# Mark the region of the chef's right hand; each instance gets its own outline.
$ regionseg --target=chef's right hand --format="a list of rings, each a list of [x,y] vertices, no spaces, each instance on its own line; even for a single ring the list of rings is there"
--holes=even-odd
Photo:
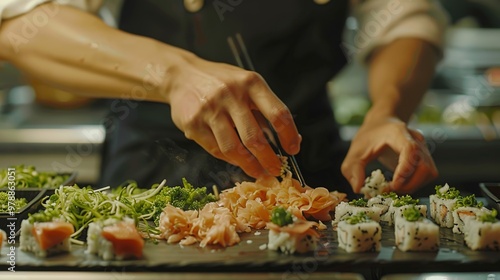
[[[240,167],[246,174],[255,178],[268,174],[276,176],[280,174],[281,162],[265,138],[261,128],[267,119],[275,129],[284,150],[291,155],[298,153],[301,139],[289,110],[285,104],[276,96],[259,74],[226,64],[210,62],[199,58],[193,55],[188,55],[169,70],[170,76],[166,85],[167,101],[171,106],[172,118],[176,126],[183,131],[187,138],[193,140],[215,157]]]

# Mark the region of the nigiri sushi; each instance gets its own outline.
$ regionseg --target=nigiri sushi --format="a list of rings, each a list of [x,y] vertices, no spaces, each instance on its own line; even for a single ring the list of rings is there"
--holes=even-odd
[[[294,218],[291,213],[280,207],[276,207],[271,214],[271,222],[268,222],[266,225],[269,230],[269,237],[267,247],[270,250],[279,251],[286,254],[305,253],[316,249],[319,236],[318,232],[313,228],[319,224],[317,222],[302,220]]]
[[[104,260],[119,260],[131,258],[141,258],[143,255],[144,240],[136,228],[134,219],[128,218],[118,219],[114,218],[108,218],[107,220],[95,221],[89,224],[87,236],[87,253],[98,255]]]
[[[74,228],[72,224],[68,222],[62,221],[36,222],[31,223],[28,218],[21,222],[20,237],[20,249],[27,252],[30,252],[40,257],[45,257],[56,254],[70,251],[70,237],[74,232]]]

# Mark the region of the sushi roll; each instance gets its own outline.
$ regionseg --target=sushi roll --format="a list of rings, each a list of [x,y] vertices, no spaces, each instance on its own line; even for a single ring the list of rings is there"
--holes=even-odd
[[[380,169],[379,169],[372,171],[371,175],[366,178],[363,186],[360,191],[364,196],[364,198],[368,199],[377,196],[377,195],[390,192],[389,182],[386,181],[385,177]]]
[[[485,250],[500,251],[500,221],[496,219],[497,211],[494,209],[492,209],[490,214],[486,213],[478,215],[474,218],[468,219],[465,220],[464,231],[464,240],[467,246],[472,250]]]
[[[419,211],[423,217],[427,217],[427,205],[419,204],[419,199],[414,199],[409,195],[405,195],[393,200],[386,216],[388,216],[384,220],[390,225],[394,224],[397,217],[403,217],[403,211],[408,208],[414,207],[419,210]]]
[[[281,207],[277,207],[272,210],[271,217],[271,222],[267,223],[267,227],[269,230],[269,235],[267,247],[270,250],[279,251],[285,254],[304,253],[316,250],[319,236],[318,232],[313,228],[319,225],[315,222],[297,219],[292,214]]]
[[[352,200],[348,202],[342,202],[337,205],[335,209],[335,218],[332,222],[333,227],[345,218],[356,214],[362,212],[369,216],[373,220],[379,223],[382,210],[382,208],[377,206],[368,206],[368,200],[364,199],[365,198],[361,198],[356,200]]]
[[[143,254],[144,240],[136,228],[134,219],[128,218],[119,219],[115,218],[107,218],[109,219],[95,221],[89,224],[87,236],[87,253],[97,255],[104,260],[120,260],[134,258],[140,259]]]
[[[439,226],[435,224],[424,216],[422,215],[421,210],[414,205],[408,205],[402,211],[402,215],[395,218],[395,225],[394,229],[395,233],[395,242],[398,249],[402,251],[436,251],[439,247]]]
[[[381,211],[380,214],[380,222],[389,222],[391,218],[389,211],[389,209],[393,201],[398,198],[397,194],[393,192],[388,193],[380,194],[374,197],[370,198],[367,202],[367,206],[372,207],[372,206],[379,207]]]
[[[61,253],[69,252],[71,248],[70,239],[71,236],[74,232],[74,228],[72,224],[67,222],[61,221],[39,222],[32,222],[28,219],[26,219],[21,222],[20,235],[20,250],[32,253],[39,257],[46,257]]]
[[[338,223],[337,234],[339,247],[350,253],[374,251],[380,251],[381,247],[381,243],[382,229],[379,223],[370,218],[365,212],[360,212],[354,215],[346,217]]]
[[[429,196],[430,208],[430,213],[431,217],[439,226],[448,228],[452,228],[454,224],[453,216],[452,211],[455,207],[456,202],[460,196],[460,192],[456,189],[446,184],[443,186],[439,185],[435,187],[436,193]]]
[[[491,214],[491,210],[484,207],[482,202],[477,201],[474,194],[463,197],[461,197],[458,199],[452,212],[454,224],[453,229],[453,233],[459,234],[463,234],[464,228],[464,223],[465,219],[474,218],[478,215],[487,214]]]

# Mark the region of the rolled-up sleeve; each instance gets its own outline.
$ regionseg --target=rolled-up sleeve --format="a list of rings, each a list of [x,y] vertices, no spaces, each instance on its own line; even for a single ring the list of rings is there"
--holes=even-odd
[[[397,39],[406,37],[419,38],[428,42],[435,46],[442,56],[443,47],[446,28],[449,21],[448,16],[440,4],[432,0],[353,0],[352,2],[353,14],[357,20],[359,28],[353,40],[353,46],[358,60],[365,62],[374,49]]]
[[[0,25],[3,20],[18,16],[30,11],[37,6],[44,3],[50,2],[54,2],[58,4],[64,5],[68,5],[87,11],[92,12],[96,12],[100,7],[102,3],[102,0],[0,0]]]

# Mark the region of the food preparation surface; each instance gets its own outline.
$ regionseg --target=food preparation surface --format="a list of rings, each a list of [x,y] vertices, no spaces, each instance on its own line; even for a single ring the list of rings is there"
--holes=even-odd
[[[16,271],[49,270],[83,271],[87,270],[98,271],[150,271],[154,272],[163,271],[222,271],[226,272],[245,271],[254,272],[258,271],[300,273],[307,273],[323,271],[350,272],[379,273],[392,272],[455,271],[491,271],[500,268],[500,253],[488,251],[472,251],[464,245],[462,235],[453,234],[451,230],[442,228],[440,232],[441,248],[436,252],[403,252],[394,247],[394,239],[393,226],[383,226],[382,248],[380,252],[356,253],[347,253],[338,247],[336,232],[329,226],[327,230],[321,231],[322,235],[320,245],[316,251],[300,255],[286,255],[263,248],[268,238],[268,230],[255,231],[241,235],[242,240],[238,245],[224,248],[214,246],[201,248],[197,245],[182,246],[161,241],[157,243],[147,242],[144,249],[144,256],[141,260],[103,261],[96,257],[85,253],[85,246],[74,245],[70,253],[42,259],[16,249]],[[0,260],[3,272],[9,267],[6,258],[8,248],[3,246]]]

